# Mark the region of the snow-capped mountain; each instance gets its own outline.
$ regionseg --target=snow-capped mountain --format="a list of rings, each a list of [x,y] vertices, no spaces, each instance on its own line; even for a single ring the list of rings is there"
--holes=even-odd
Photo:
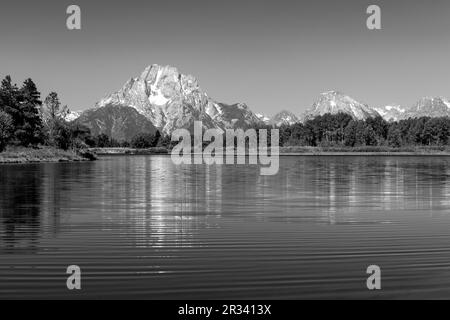
[[[373,109],[376,111],[387,121],[398,121],[405,118],[406,112],[407,114],[407,109],[399,105],[387,105],[387,106],[375,108]]]
[[[400,105],[393,104],[382,107],[372,108],[355,100],[348,96],[336,91],[329,91],[321,94],[317,101],[313,104],[312,108],[308,110],[303,114],[302,119],[304,121],[315,118],[316,116],[323,115],[327,113],[335,114],[339,112],[343,112],[349,114],[355,119],[362,120],[371,117],[381,116],[387,121],[398,121],[410,118],[429,117],[441,117],[450,116],[450,101],[442,97],[427,97],[420,99],[413,107],[404,107]]]
[[[130,79],[120,90],[106,97],[97,103],[97,108],[109,105],[119,105],[133,107],[153,123],[155,127],[168,134],[178,128],[192,128],[194,121],[202,120],[204,128],[222,128],[249,127],[263,123],[245,104],[228,105],[217,102],[209,97],[200,87],[196,79],[192,76],[179,73],[176,68],[169,66],[160,66],[155,64],[146,68],[139,77]]]
[[[385,120],[390,121],[397,121],[406,119],[410,118],[429,117],[441,117],[450,116],[450,102],[448,99],[441,97],[424,97],[411,107],[407,108],[402,107],[398,105],[393,105],[387,106],[380,108],[374,108]]]
[[[291,125],[296,123],[299,122],[299,118],[296,115],[289,111],[284,110],[274,115],[270,120],[270,124],[272,124],[276,126],[287,125]]]
[[[80,111],[68,111],[66,115],[64,116],[64,120],[68,122],[71,122],[75,120],[80,117],[80,116],[82,112]]]
[[[267,116],[263,114],[257,113],[256,115],[259,119],[260,120],[265,124],[268,125],[271,119],[272,118],[270,118]]]
[[[408,109],[405,115],[405,118],[432,117],[441,117],[450,116],[450,102],[448,99],[441,97],[424,97],[417,102],[414,106]]]
[[[303,114],[302,120],[304,121],[315,118],[315,117],[329,113],[334,114],[341,112],[351,115],[355,119],[361,120],[366,119],[370,117],[374,117],[379,116],[378,112],[371,108],[367,105],[361,103],[346,95],[337,91],[331,91],[322,93],[312,107]]]

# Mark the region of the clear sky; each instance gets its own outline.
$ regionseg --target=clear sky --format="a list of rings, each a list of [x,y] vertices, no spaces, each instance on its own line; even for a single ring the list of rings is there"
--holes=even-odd
[[[260,0],[207,0],[171,1],[133,0],[123,1],[81,0],[35,1],[27,0],[2,3],[0,10],[0,77],[10,74],[17,83],[31,76],[45,96],[51,89],[58,92],[62,101],[74,110],[90,108],[105,95],[119,89],[129,78],[139,75],[146,66],[154,63],[175,66],[183,73],[195,75],[203,90],[218,101],[228,103],[245,102],[255,111],[271,115],[285,108],[298,114],[311,105],[320,93],[329,90],[338,90],[372,106],[396,103],[409,106],[423,96],[450,96],[450,0],[397,0],[393,1],[361,0],[268,1]],[[71,4],[78,4],[82,10],[82,31],[68,31],[66,27],[66,7]],[[366,8],[371,4],[378,4],[382,10],[382,31],[371,31],[366,28]]]

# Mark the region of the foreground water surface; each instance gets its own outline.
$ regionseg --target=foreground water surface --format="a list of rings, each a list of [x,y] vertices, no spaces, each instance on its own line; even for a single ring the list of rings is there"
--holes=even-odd
[[[450,157],[281,157],[279,174],[275,176],[261,176],[258,166],[174,166],[169,156],[114,156],[87,163],[0,165],[0,298],[141,298],[156,299],[273,298],[277,299],[324,298],[450,298]],[[366,286],[366,267],[374,264],[380,266],[382,273],[382,291],[369,291]],[[69,291],[66,286],[66,267],[77,264],[82,270],[82,291]]]

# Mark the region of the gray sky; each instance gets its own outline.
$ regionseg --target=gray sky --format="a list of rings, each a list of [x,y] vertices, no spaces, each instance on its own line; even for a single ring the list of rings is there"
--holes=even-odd
[[[423,96],[450,96],[450,0],[421,1],[415,0],[377,1],[356,0],[338,1],[333,0],[295,1],[232,0],[222,1],[209,0],[171,1],[134,0],[122,1],[89,1],[81,0],[35,1],[27,0],[2,3],[0,11],[0,77],[10,74],[17,83],[31,76],[45,96],[51,89],[58,92],[62,101],[74,110],[88,108],[105,95],[117,90],[131,77],[138,76],[146,66],[154,63],[175,66],[183,73],[195,75],[203,90],[218,101],[228,103],[245,102],[255,111],[271,115],[282,109],[290,110],[298,114],[311,105],[321,92],[336,89],[372,106],[396,103],[409,106]],[[66,7],[71,4],[78,4],[82,10],[82,31],[68,31],[66,27]],[[379,4],[382,10],[382,31],[371,31],[366,28],[366,7],[371,4]]]

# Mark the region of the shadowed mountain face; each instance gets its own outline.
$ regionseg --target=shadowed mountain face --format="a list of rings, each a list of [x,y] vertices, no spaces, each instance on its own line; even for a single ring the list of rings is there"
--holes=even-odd
[[[107,105],[102,107],[85,111],[76,121],[81,124],[85,125],[90,128],[91,132],[94,136],[104,134],[117,141],[129,141],[136,135],[140,133],[155,133],[157,128],[144,116],[140,114],[133,108],[125,106],[111,105]]]
[[[244,104],[229,105],[216,102],[201,90],[196,79],[192,76],[179,73],[176,67],[153,65],[146,68],[139,77],[130,79],[120,90],[106,97],[98,103],[96,107],[102,107],[108,105],[119,105],[132,107],[147,118],[155,127],[168,134],[179,128],[191,128],[193,121],[202,120],[204,128],[225,128],[248,127],[261,124],[261,120]]]

